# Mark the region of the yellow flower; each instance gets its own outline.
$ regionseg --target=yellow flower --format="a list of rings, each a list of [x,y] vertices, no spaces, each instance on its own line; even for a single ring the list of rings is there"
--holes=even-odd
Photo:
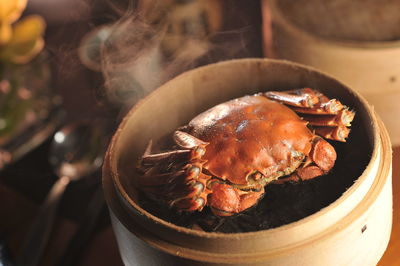
[[[7,43],[11,38],[12,32],[11,24],[20,18],[21,14],[25,8],[27,3],[27,0],[1,0],[0,3],[0,45]]]
[[[19,19],[23,11],[26,6],[27,0],[0,0],[0,61],[7,61],[19,64],[27,63],[29,61],[41,51],[44,45],[44,41],[42,37],[46,26],[44,19],[42,17],[35,15],[28,16],[12,25],[12,23]]]

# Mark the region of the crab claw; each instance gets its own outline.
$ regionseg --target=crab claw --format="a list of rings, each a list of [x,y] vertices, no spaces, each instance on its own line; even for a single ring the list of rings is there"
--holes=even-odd
[[[295,182],[302,181],[314,178],[320,176],[324,175],[330,171],[334,165],[337,157],[334,147],[321,137],[315,137],[312,144],[312,148],[310,152],[309,159],[310,161],[306,162],[302,168],[297,169],[294,173],[287,177],[281,178],[275,181],[276,184],[281,184],[287,182]]]
[[[317,137],[313,140],[313,144],[312,149],[310,153],[310,157],[313,161],[320,169],[326,173],[327,172],[333,167],[337,157],[336,151],[335,151],[334,147],[325,140],[323,138]]]
[[[264,193],[264,189],[263,187],[258,191],[245,191],[239,190],[228,184],[216,182],[212,186],[212,193],[208,195],[208,204],[215,215],[220,216],[230,216],[241,212],[255,205]]]

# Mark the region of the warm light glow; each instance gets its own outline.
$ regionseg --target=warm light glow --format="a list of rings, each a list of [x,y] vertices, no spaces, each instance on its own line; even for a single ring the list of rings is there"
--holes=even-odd
[[[62,132],[57,132],[54,136],[54,140],[58,143],[62,143],[65,139],[65,134]]]

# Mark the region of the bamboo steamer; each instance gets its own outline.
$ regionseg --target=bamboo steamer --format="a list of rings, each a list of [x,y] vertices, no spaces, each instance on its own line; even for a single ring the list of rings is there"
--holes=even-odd
[[[223,62],[199,68],[185,73],[166,83],[136,105],[126,116],[115,133],[108,150],[103,169],[103,185],[121,255],[125,265],[376,265],[389,242],[392,220],[391,155],[391,144],[385,128],[366,101],[355,92],[334,79],[313,69],[296,64],[278,60],[258,59],[243,59]],[[354,107],[357,113],[356,119],[353,124],[351,148],[367,150],[362,156],[367,156],[369,161],[360,175],[355,177],[355,182],[334,202],[317,212],[297,221],[271,229],[245,233],[209,233],[181,227],[165,221],[144,210],[138,203],[137,192],[131,184],[135,161],[143,152],[150,139],[156,140],[187,122],[198,113],[226,100],[261,91],[293,88],[307,86],[320,89],[327,95],[338,98],[347,105]]]
[[[399,74],[400,64],[400,30],[398,26],[400,22],[400,2],[395,0],[372,1],[356,0],[352,1],[342,0],[325,1],[321,0],[302,0],[298,1],[284,0],[264,0],[265,17],[269,19],[269,9],[272,19],[273,57],[290,60],[315,67],[334,76],[362,94],[374,107],[384,122],[389,132],[393,145],[400,145],[400,121],[393,118],[400,115],[400,110],[397,105],[400,97],[400,78]],[[270,31],[267,24],[265,31],[267,37]]]

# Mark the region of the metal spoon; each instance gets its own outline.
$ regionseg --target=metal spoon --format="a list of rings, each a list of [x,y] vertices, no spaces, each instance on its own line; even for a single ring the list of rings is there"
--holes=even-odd
[[[103,161],[104,150],[106,145],[102,129],[97,127],[92,124],[83,122],[69,124],[55,133],[50,148],[49,157],[49,161],[55,172],[59,178],[54,184],[40,208],[23,244],[16,262],[16,266],[32,266],[37,265],[50,236],[53,226],[60,200],[68,184],[83,177],[87,177],[101,166]]]

